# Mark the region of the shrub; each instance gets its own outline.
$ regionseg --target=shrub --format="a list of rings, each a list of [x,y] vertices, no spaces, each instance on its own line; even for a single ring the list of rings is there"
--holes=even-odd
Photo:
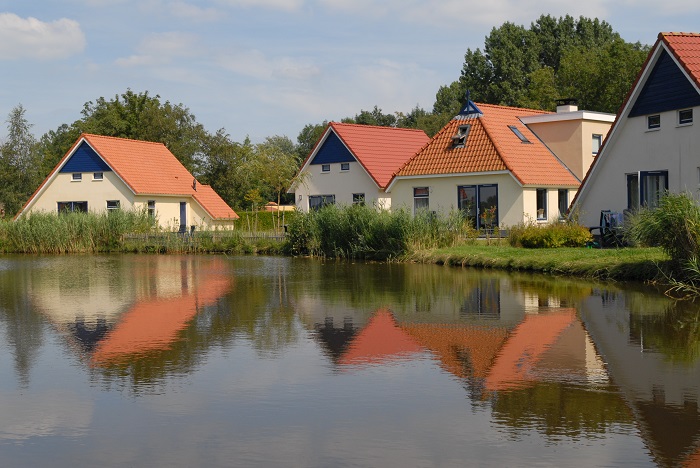
[[[520,224],[510,229],[509,234],[509,242],[511,246],[530,248],[582,247],[592,240],[592,236],[586,227],[573,223],[566,222],[564,223],[556,222],[551,224],[541,225],[530,223]]]

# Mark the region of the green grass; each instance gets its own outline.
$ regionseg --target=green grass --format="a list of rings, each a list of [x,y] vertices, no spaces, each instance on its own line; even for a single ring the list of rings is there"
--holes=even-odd
[[[530,271],[561,275],[570,275],[589,278],[617,280],[652,281],[658,278],[660,271],[670,259],[661,248],[592,249],[588,248],[567,248],[529,249],[500,245],[486,245],[478,243],[473,245],[466,245],[419,251],[405,255],[401,260],[417,262],[523,271]]]

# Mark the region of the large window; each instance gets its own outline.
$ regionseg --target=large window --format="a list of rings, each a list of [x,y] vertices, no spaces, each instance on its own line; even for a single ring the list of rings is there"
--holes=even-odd
[[[668,171],[643,171],[636,174],[627,174],[627,187],[628,209],[637,209],[641,206],[645,206],[651,208],[657,207],[660,199],[668,189]]]
[[[420,210],[425,210],[429,209],[429,187],[413,187],[414,195],[414,213]]]
[[[88,204],[86,201],[76,202],[70,201],[72,202],[57,202],[58,213],[61,214],[71,212],[88,212]]]
[[[471,223],[474,228],[492,228],[498,225],[498,190],[496,184],[486,184],[482,185],[472,185],[458,186],[458,208]]]
[[[313,195],[308,197],[309,203],[309,209],[315,211],[316,211],[327,205],[335,204],[335,195]]]
[[[564,218],[567,212],[569,203],[568,196],[568,189],[558,189],[558,202],[559,218],[562,219]]]
[[[547,189],[537,189],[536,194],[537,220],[545,220],[548,218],[547,207]]]

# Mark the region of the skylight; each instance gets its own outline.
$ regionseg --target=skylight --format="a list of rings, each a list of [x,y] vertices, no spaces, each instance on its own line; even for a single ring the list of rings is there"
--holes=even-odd
[[[517,127],[511,125],[510,127],[509,125],[510,130],[524,143],[531,143]]]

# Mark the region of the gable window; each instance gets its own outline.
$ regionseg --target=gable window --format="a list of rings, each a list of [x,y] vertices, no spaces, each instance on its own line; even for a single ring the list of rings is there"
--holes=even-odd
[[[156,204],[155,200],[148,200],[147,205],[147,209],[149,217],[154,218],[155,218],[156,210]]]
[[[519,138],[522,143],[530,143],[530,142],[522,132],[515,126],[512,125],[507,127]]]
[[[72,181],[81,181],[82,179],[82,173],[72,173]]]
[[[328,172],[330,172],[330,164],[322,164],[322,168],[321,169],[323,173]]]
[[[341,163],[341,171],[349,171],[350,169],[350,163],[346,162],[347,163]]]
[[[683,110],[679,110],[678,113],[678,124],[681,125],[687,125],[692,124],[693,120],[693,109],[685,109]]]
[[[414,213],[421,210],[425,210],[429,209],[429,187],[413,187],[414,197]]]
[[[602,135],[598,134],[593,134],[592,137],[592,153],[593,155],[597,155],[600,149],[602,142]]]
[[[537,220],[547,220],[547,189],[536,189],[536,196]]]
[[[657,114],[655,115],[651,115],[647,117],[647,123],[648,129],[656,129],[660,128],[660,116],[661,115]]]
[[[352,201],[353,205],[360,205],[364,206],[365,204],[365,194],[363,193],[354,193],[352,196]]]
[[[88,204],[86,201],[76,202],[70,201],[72,202],[57,202],[58,213],[63,214],[73,212],[88,212]]]
[[[112,211],[121,209],[120,208],[120,201],[118,200],[107,200],[106,203],[106,207],[108,211]]]
[[[457,134],[452,137],[452,148],[461,148],[465,147],[467,138],[470,130],[471,124],[465,125],[459,125]]]
[[[103,180],[103,172],[97,172],[93,173],[93,180],[99,181]]]
[[[558,202],[559,218],[562,219],[564,218],[567,212],[569,203],[568,198],[568,189],[558,189]]]
[[[309,211],[316,211],[327,205],[331,205],[335,204],[335,195],[313,195],[308,197],[309,203]]]

